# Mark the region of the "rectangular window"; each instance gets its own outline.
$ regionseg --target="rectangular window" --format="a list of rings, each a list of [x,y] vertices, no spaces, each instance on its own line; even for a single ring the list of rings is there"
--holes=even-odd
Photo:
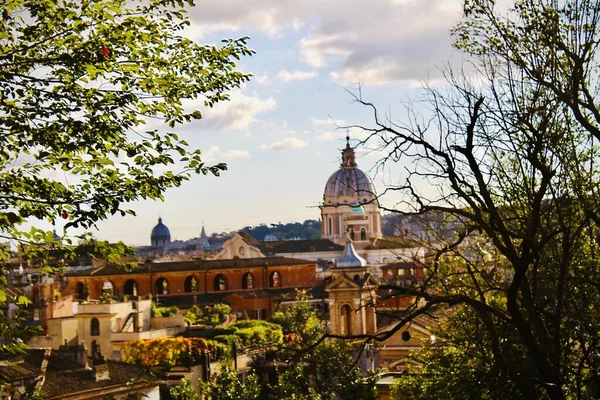
[[[38,308],[34,308],[33,311],[33,320],[35,321],[39,321],[40,319],[40,309]]]
[[[265,309],[258,309],[256,310],[255,311],[255,319],[260,320],[264,319],[265,317]]]

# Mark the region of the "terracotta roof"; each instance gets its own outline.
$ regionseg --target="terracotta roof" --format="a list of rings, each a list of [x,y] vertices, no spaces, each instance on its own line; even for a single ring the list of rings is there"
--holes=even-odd
[[[440,315],[428,315],[422,314],[415,317],[408,323],[404,326],[408,327],[412,325],[417,325],[423,329],[429,331],[436,328],[440,325]],[[395,316],[390,315],[389,321],[377,330],[376,334],[387,332],[391,330],[397,326],[401,322],[400,320],[406,316],[406,312],[401,312]],[[378,324],[380,322],[378,319]]]
[[[396,262],[390,263],[381,266],[381,268],[402,269],[407,269],[414,268],[423,267],[422,263],[418,263],[415,261],[400,261]]]
[[[257,247],[260,245],[260,242],[244,231],[239,231],[238,233],[244,241],[246,243],[249,245],[251,245]]]
[[[82,392],[91,392],[98,391],[97,395],[101,395],[103,389],[120,386],[129,387],[134,383],[153,385],[158,386],[161,381],[151,377],[146,368],[109,360],[105,361],[109,371],[109,379],[96,381],[92,370],[86,369],[77,363],[61,357],[53,351],[50,356],[43,385],[40,392],[41,397],[45,399],[61,399]],[[45,350],[29,350],[25,356],[16,356],[0,365],[0,380],[11,381],[41,374],[41,366]]]
[[[260,242],[260,249],[266,254],[289,253],[293,253],[335,251],[341,251],[345,248],[327,239],[308,239],[306,240],[273,241],[271,242]]]
[[[71,276],[104,276],[128,274],[142,274],[150,272],[173,272],[239,268],[245,268],[271,266],[287,266],[315,264],[314,261],[283,257],[264,257],[262,258],[239,258],[219,260],[200,260],[169,262],[161,262],[146,264],[142,264],[130,271],[125,270],[115,266],[104,266],[92,269],[76,271],[67,271],[64,275]]]
[[[411,240],[404,237],[396,236],[383,236],[385,237],[376,238],[366,249],[370,250],[379,249],[390,249],[407,248],[418,247],[418,244],[414,241]]]

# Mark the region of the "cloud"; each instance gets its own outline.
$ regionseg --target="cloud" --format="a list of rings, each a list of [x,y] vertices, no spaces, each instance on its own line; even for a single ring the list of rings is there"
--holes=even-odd
[[[248,96],[240,92],[233,92],[231,95],[231,100],[227,102],[218,103],[215,107],[204,111],[203,127],[212,127],[221,130],[231,130],[248,131],[252,124],[259,121],[258,115],[266,111],[274,109],[276,105],[276,101],[272,98],[262,99],[256,96]]]
[[[223,154],[223,156],[226,159],[248,158],[250,157],[250,153],[246,150],[231,150]]]
[[[307,143],[303,140],[294,137],[290,137],[278,142],[267,144],[260,146],[264,149],[269,150],[297,149],[307,147]]]
[[[215,157],[221,153],[219,146],[213,145],[208,150],[204,151],[203,150],[202,157],[203,161],[210,161],[214,159]]]
[[[333,119],[331,118],[327,119],[323,119],[311,118],[311,122],[315,125],[321,126],[325,125],[326,126],[341,126],[346,124],[346,121],[342,119]]]
[[[334,134],[331,132],[327,132],[323,133],[318,136],[317,135],[316,141],[326,141],[333,140],[334,138]]]
[[[270,77],[266,74],[262,74],[264,75],[257,75],[250,79],[260,85],[266,85],[270,83]]]
[[[283,81],[285,83],[298,80],[304,80],[313,78],[318,76],[318,73],[314,71],[294,71],[292,72],[285,70],[279,72],[277,76],[279,80]]]
[[[219,146],[213,145],[207,150],[202,153],[203,159],[205,161],[226,160],[236,159],[241,158],[249,158],[250,154],[247,150],[239,149],[230,150],[224,153],[222,153]]]
[[[326,66],[326,58],[333,55],[344,56],[349,56],[352,52],[344,46],[340,46],[340,44],[350,41],[356,41],[357,39],[356,35],[352,34],[348,37],[344,37],[344,35],[333,34],[335,35],[320,36],[310,39],[303,38],[300,42],[300,59],[310,66],[316,68],[320,68]]]
[[[357,127],[353,127],[346,130],[338,129],[334,131],[325,131],[327,132],[318,131],[316,132],[318,136],[314,139],[318,142],[336,140],[345,140],[347,134],[352,141],[357,140],[363,140],[367,138],[369,133]]]
[[[392,83],[413,84],[427,78],[437,79],[440,74],[436,67],[448,60],[453,53],[449,31],[461,17],[461,2],[457,0],[374,0],[370,1],[350,0],[278,0],[255,0],[250,7],[246,0],[230,0],[225,2],[203,2],[190,12],[191,19],[197,25],[208,31],[217,31],[227,27],[234,28],[236,33],[249,34],[257,31],[272,36],[280,37],[289,34],[294,37],[301,36],[297,43],[299,59],[312,68],[326,68],[334,82],[344,84],[362,82],[368,85],[386,85]]]

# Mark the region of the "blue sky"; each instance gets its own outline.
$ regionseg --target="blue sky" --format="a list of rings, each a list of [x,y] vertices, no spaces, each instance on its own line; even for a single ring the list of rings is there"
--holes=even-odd
[[[205,118],[176,130],[192,145],[201,149],[207,162],[227,162],[229,169],[221,177],[197,176],[182,186],[168,192],[164,202],[138,202],[131,205],[138,217],[114,217],[98,225],[97,237],[113,241],[120,240],[133,245],[149,244],[151,230],[160,214],[171,231],[172,239],[187,239],[198,235],[204,222],[207,232],[221,232],[261,223],[291,222],[319,218],[319,205],[327,178],[338,168],[345,135],[335,124],[369,124],[373,121],[367,109],[354,103],[347,90],[353,90],[361,81],[363,97],[394,117],[402,120],[404,103],[419,96],[418,88],[425,79],[434,84],[440,81],[439,68],[457,55],[452,48],[449,31],[460,17],[461,2],[456,0],[204,0],[189,10],[192,25],[185,34],[202,43],[217,43],[222,38],[248,35],[256,55],[241,61],[239,69],[255,74],[250,83],[233,93],[231,101],[210,110],[203,110]],[[402,163],[383,173],[372,170],[381,153],[361,150],[358,154],[358,165],[371,175],[379,191],[386,185],[402,178]],[[352,129],[351,137],[360,138],[361,132]],[[393,199],[383,199],[384,205],[393,206]]]

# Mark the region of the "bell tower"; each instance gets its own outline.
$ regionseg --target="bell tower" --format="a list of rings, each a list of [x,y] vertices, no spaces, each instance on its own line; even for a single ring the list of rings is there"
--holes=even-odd
[[[330,329],[332,334],[349,336],[373,334],[377,329],[376,316],[375,312],[377,280],[367,271],[367,262],[356,253],[352,241],[348,240],[345,246],[343,254],[337,261],[336,265],[332,270],[333,281],[324,288],[328,292],[330,323]]]

